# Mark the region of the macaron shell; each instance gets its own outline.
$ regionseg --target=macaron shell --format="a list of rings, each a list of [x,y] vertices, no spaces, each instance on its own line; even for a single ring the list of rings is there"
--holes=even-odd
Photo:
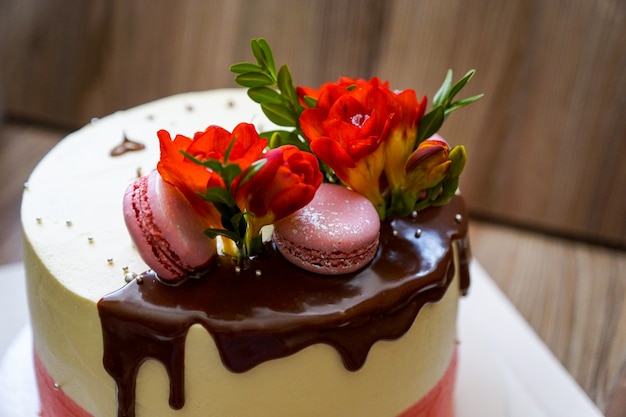
[[[380,222],[377,212],[371,202],[361,195],[338,185],[322,184],[311,203],[290,216],[276,223],[274,229],[274,240],[278,249],[288,260],[304,269],[323,274],[339,274],[353,272],[363,267],[375,256],[378,245]]]
[[[196,270],[207,266],[216,254],[215,243],[203,232],[208,226],[197,214],[181,193],[173,186],[163,181],[158,172],[154,171],[146,177],[140,178],[128,187],[124,197],[124,215],[127,227],[140,255],[147,265],[155,271],[160,278],[166,281],[178,281]]]
[[[204,266],[212,259],[216,252],[214,241],[203,232],[210,226],[195,211],[181,192],[172,185],[164,181],[161,176],[154,172],[154,181],[149,181],[148,196],[152,208],[154,223],[159,227],[162,237],[168,242],[171,249],[184,262],[194,268]]]

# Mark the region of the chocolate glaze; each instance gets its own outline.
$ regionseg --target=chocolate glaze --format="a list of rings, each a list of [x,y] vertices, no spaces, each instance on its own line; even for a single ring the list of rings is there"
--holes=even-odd
[[[314,343],[325,343],[336,349],[348,371],[356,371],[363,365],[370,349],[376,341],[397,339],[407,331],[424,304],[440,301],[454,277],[452,244],[459,249],[460,260],[461,292],[466,293],[469,283],[469,250],[465,207],[460,197],[456,197],[448,205],[424,210],[416,217],[399,218],[383,222],[379,249],[375,258],[366,268],[354,273],[336,276],[323,276],[299,269],[282,258],[273,245],[268,244],[262,254],[252,260],[250,268],[237,272],[231,258],[221,257],[201,279],[189,279],[179,286],[169,286],[160,282],[153,272],[149,271],[116,292],[106,296],[98,303],[104,339],[104,366],[118,386],[118,417],[134,417],[136,375],[140,365],[150,357],[162,362],[170,378],[170,406],[177,410],[184,406],[184,361],[185,339],[190,325],[201,324],[212,335],[225,366],[233,372],[244,372],[265,361],[290,355]],[[414,233],[421,228],[419,237]]]
[[[145,149],[145,145],[135,141],[130,140],[125,136],[120,144],[116,146],[110,151],[110,155],[115,157],[116,156],[120,156],[128,152],[136,151]]]

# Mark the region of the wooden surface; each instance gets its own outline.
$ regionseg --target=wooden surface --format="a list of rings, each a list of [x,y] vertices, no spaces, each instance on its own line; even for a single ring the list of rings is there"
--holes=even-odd
[[[375,75],[391,80],[393,88],[412,88],[432,96],[449,67],[459,76],[472,67],[478,71],[466,94],[487,93],[481,102],[452,116],[442,132],[452,144],[465,143],[471,160],[461,184],[474,215],[621,248],[626,248],[626,163],[626,124],[624,95],[626,84],[626,2],[619,0],[468,0],[229,0],[197,1],[137,0],[133,1],[0,0],[0,92],[6,112],[14,117],[74,128],[93,118],[178,92],[234,85],[227,66],[250,58],[249,41],[252,37],[266,37],[273,46],[278,63],[289,62],[297,84],[314,86],[342,75],[369,77]]]
[[[626,252],[577,241],[563,239],[525,230],[472,219],[470,226],[470,238],[474,255],[556,356],[589,396],[608,417],[626,417],[626,274]],[[0,177],[5,179],[0,187],[0,264],[22,261],[19,204],[23,184],[36,162],[66,133],[60,130],[22,124],[11,123],[0,125]]]

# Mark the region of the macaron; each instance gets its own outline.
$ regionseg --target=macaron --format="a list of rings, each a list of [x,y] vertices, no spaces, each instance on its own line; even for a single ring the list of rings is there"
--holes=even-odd
[[[135,245],[142,259],[157,275],[162,280],[169,283],[175,283],[206,268],[216,256],[216,243],[203,232],[209,227],[204,220],[200,217],[178,189],[163,180],[156,170],[148,175],[140,178],[128,186],[123,199],[123,209],[126,226]]]
[[[291,215],[274,224],[273,240],[280,253],[288,260],[303,269],[321,274],[332,275],[344,274],[356,271],[364,267],[375,257],[379,243],[380,221],[376,210],[370,201],[361,195],[340,185],[322,184],[309,204]]]

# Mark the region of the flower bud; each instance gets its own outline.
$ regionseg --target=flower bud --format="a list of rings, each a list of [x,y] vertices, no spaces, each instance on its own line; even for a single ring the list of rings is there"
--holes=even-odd
[[[433,137],[420,143],[416,150],[410,156],[405,165],[405,171],[407,174],[407,189],[416,192],[434,187],[444,179],[452,166],[452,162],[449,158],[449,146],[444,140],[437,137]]]
[[[452,163],[448,176],[452,178],[456,178],[460,176],[465,166],[467,158],[465,147],[461,145],[456,146],[450,150],[449,157]]]

